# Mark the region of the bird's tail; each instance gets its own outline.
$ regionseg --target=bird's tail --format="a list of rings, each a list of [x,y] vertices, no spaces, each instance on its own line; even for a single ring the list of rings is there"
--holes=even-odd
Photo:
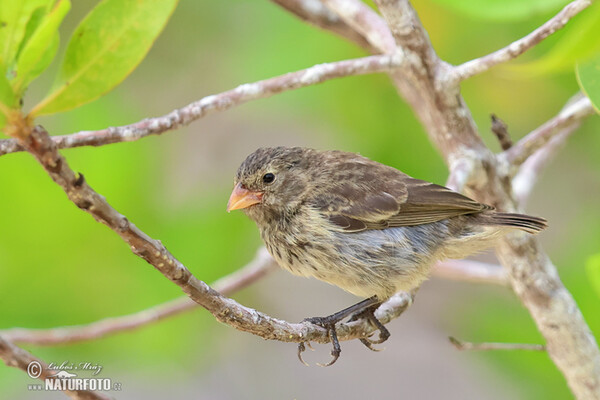
[[[488,222],[495,225],[512,227],[517,228],[532,234],[536,234],[547,228],[547,219],[521,214],[513,213],[493,212],[486,215]]]

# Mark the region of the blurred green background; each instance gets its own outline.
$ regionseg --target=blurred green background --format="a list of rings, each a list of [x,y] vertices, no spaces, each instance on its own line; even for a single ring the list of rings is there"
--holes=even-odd
[[[446,342],[448,334],[471,341],[542,342],[533,321],[508,289],[434,280],[425,284],[410,312],[390,325],[392,336],[384,351],[375,355],[353,343],[343,343],[342,359],[332,368],[306,368],[296,361],[294,344],[271,343],[219,324],[200,309],[130,332],[80,344],[50,347],[22,346],[48,362],[87,361],[103,365],[102,375],[124,384],[117,398],[162,397],[241,398],[382,397],[393,394],[419,398],[562,399],[572,397],[564,381],[546,354],[519,352],[460,353]],[[131,143],[63,151],[73,169],[83,172],[89,184],[145,232],[158,239],[198,277],[208,283],[248,263],[261,243],[255,225],[241,214],[224,212],[236,168],[246,155],[258,147],[284,144],[353,151],[400,169],[413,176],[443,184],[448,171],[411,112],[384,74],[347,78],[253,102],[200,120],[183,129]],[[86,323],[144,309],[181,295],[180,290],[142,260],[133,255],[119,237],[71,204],[30,155],[18,152],[0,158],[0,327],[42,328]],[[146,117],[161,115],[197,99],[250,82],[326,62],[362,56],[366,53],[341,39],[307,25],[267,1],[251,2],[237,0],[218,2],[182,0],[169,23],[144,62],[124,83],[105,97],[73,111],[39,120],[54,135],[132,123]],[[596,335],[600,334],[600,290],[595,292],[584,265],[593,273],[600,265],[590,257],[600,252],[600,121],[596,116],[588,119],[542,176],[526,211],[548,218],[551,228],[540,238]],[[500,67],[463,83],[463,94],[488,145],[497,152],[499,147],[489,130],[491,112],[505,120],[515,141],[555,114],[578,89],[572,67],[556,68],[550,72],[534,66],[569,32],[561,32],[508,67]],[[414,3],[439,55],[454,64],[491,52],[529,32],[554,14],[556,6],[525,18],[491,20],[468,15],[442,1],[420,0]],[[357,300],[337,289],[277,271],[259,283],[232,296],[244,304],[291,321],[332,312]],[[26,385],[34,382],[20,370],[0,366],[0,398],[54,398],[45,393],[28,393]],[[62,43],[96,1],[76,1],[62,32]],[[33,105],[45,94],[56,65],[29,90],[25,105]],[[329,348],[321,346],[306,358],[311,362],[328,360]]]

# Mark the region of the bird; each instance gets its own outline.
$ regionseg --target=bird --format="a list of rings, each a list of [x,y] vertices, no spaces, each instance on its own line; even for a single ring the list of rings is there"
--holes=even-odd
[[[242,210],[257,226],[268,251],[281,267],[296,275],[315,278],[336,286],[366,300],[326,317],[312,317],[304,320],[326,328],[333,345],[331,365],[338,359],[341,351],[334,325],[347,317],[369,319],[380,332],[379,340],[361,339],[372,351],[371,344],[384,342],[391,334],[373,315],[380,304],[399,291],[410,291],[420,286],[429,276],[433,264],[438,260],[464,258],[494,245],[496,239],[516,228],[534,235],[547,227],[546,219],[522,214],[502,212],[443,186],[414,178],[394,168],[353,153],[336,150],[315,150],[308,147],[260,147],[243,161],[235,174],[234,187],[227,205],[227,211]],[[300,342],[298,353],[300,360],[304,347]]]

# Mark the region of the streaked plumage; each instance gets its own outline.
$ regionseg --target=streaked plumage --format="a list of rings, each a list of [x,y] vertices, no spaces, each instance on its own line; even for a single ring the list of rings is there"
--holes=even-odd
[[[535,234],[546,227],[545,219],[518,214],[498,213],[492,208],[444,187],[410,177],[400,171],[355,154],[338,151],[318,151],[313,149],[277,147],[259,149],[247,157],[238,170],[235,179],[236,186],[227,209],[241,208],[257,225],[268,250],[282,267],[295,274],[320,279],[362,297],[376,296],[383,301],[398,290],[408,290],[418,286],[427,278],[431,266],[437,259],[460,258],[489,247],[494,239],[512,227]]]

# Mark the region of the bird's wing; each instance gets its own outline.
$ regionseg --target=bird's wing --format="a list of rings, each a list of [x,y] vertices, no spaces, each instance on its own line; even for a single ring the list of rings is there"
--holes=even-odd
[[[408,177],[406,181],[408,196],[405,202],[401,203],[399,213],[386,220],[388,227],[417,225],[434,222],[456,216],[461,215],[470,214],[493,209],[493,207],[475,201],[459,193],[442,186],[416,179]]]
[[[358,166],[354,164],[339,167],[350,167],[354,178],[358,175],[361,179],[342,179],[334,185],[327,185],[327,192],[318,195],[312,205],[322,213],[332,222],[346,232],[355,232],[373,229],[383,229],[391,227],[412,226],[430,223],[460,215],[476,213],[492,208],[442,186],[412,178],[395,169],[371,161],[374,165],[362,162]]]

